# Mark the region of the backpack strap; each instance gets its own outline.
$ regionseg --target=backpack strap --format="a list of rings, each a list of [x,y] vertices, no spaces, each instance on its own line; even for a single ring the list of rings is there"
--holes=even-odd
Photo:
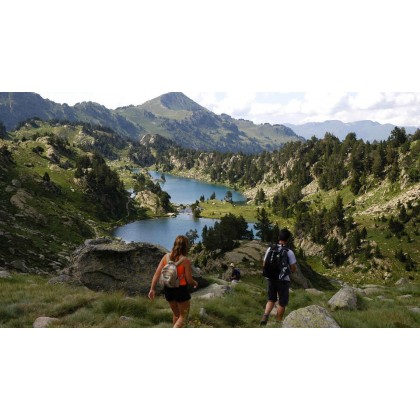
[[[177,267],[187,258],[185,256],[181,257],[177,262],[174,262],[174,263]]]
[[[282,257],[285,253],[286,255],[288,260],[289,260],[288,255],[287,255],[289,251],[289,250],[286,246],[282,246],[281,245],[280,250]]]
[[[167,256],[167,263],[168,265],[170,261],[171,262],[178,268],[178,267],[186,258],[185,256],[181,257],[177,262],[172,261],[170,258],[170,253],[168,253]],[[184,272],[180,278],[178,279],[183,280],[181,279],[185,278],[185,269],[184,267]]]

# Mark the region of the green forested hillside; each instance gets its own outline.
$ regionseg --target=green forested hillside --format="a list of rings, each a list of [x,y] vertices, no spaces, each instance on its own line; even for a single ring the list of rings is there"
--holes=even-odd
[[[6,139],[0,139],[0,266],[10,266],[26,272],[50,271],[64,266],[70,251],[82,243],[84,239],[103,234],[110,228],[121,221],[145,217],[145,212],[131,200],[118,173],[107,164],[116,159],[122,159],[128,146],[126,141],[111,130],[80,124],[57,124],[46,123],[39,120],[31,120],[21,126],[18,130],[8,133]]]
[[[206,153],[183,150],[169,145],[166,150],[161,148],[149,164],[153,163],[158,169],[196,177],[213,182],[225,183],[243,191],[249,198],[247,209],[254,206],[254,214],[259,220],[263,217],[257,208],[265,210],[268,228],[287,225],[293,229],[296,242],[317,268],[333,275],[337,274],[361,281],[383,281],[399,276],[417,277],[419,260],[418,250],[420,195],[420,129],[413,135],[407,135],[404,129],[395,127],[387,141],[368,143],[356,138],[355,133],[349,133],[343,143],[327,132],[323,139],[312,138],[309,142],[294,142],[277,151],[255,155]],[[203,216],[218,217],[231,210],[228,203],[220,209],[206,196],[204,202],[199,204],[204,208]],[[135,161],[137,148],[153,150],[153,146],[140,145],[133,148],[130,153]],[[246,212],[240,208],[231,208],[235,214]]]

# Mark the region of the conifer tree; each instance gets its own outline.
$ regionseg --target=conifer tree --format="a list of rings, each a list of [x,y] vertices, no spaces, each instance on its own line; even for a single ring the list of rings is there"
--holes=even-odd
[[[256,231],[256,236],[260,238],[262,242],[271,242],[272,238],[272,224],[265,209],[266,208],[259,209],[258,207],[257,212],[257,218],[258,222],[253,226]]]

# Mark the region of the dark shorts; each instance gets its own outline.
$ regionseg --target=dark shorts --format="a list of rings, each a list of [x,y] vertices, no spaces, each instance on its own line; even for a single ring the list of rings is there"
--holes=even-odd
[[[177,302],[185,302],[190,300],[191,296],[188,290],[188,286],[186,284],[185,286],[181,286],[177,288],[170,288],[164,287],[164,294],[167,301],[170,302],[176,301]]]
[[[289,304],[289,291],[290,281],[276,281],[268,280],[268,300],[272,302],[276,302],[278,298],[280,306],[285,307]]]

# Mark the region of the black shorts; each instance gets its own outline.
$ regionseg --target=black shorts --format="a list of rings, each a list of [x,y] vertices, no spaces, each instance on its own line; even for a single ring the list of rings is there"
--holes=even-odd
[[[278,281],[268,280],[268,300],[272,302],[276,302],[278,298],[280,306],[285,307],[289,304],[289,291],[290,281]]]
[[[172,288],[164,287],[164,294],[167,301],[170,302],[176,301],[177,302],[185,302],[190,300],[191,296],[188,290],[188,286],[186,284],[185,286],[181,286],[177,288]]]

